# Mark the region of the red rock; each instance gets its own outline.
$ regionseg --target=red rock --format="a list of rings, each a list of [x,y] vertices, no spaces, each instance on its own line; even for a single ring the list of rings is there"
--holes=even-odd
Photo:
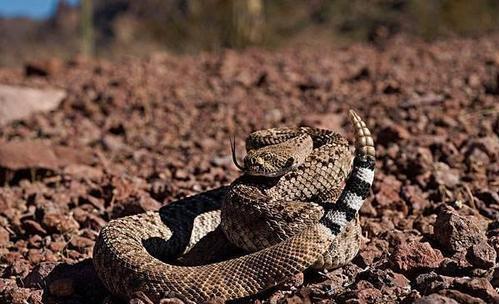
[[[12,264],[13,263],[17,260],[21,259],[22,257],[20,253],[18,252],[9,252],[9,253],[2,256],[1,257],[2,262],[4,262],[8,264]]]
[[[434,224],[436,220],[436,215],[432,214],[434,215],[427,216],[423,216],[421,215],[416,218],[413,224],[413,227],[418,230],[424,235],[429,236],[433,236],[434,232]]]
[[[434,225],[434,236],[446,250],[455,251],[459,251],[466,250],[474,244],[479,244],[486,241],[485,233],[479,227],[478,223],[475,222],[474,217],[467,218],[460,215],[450,207],[444,205],[438,209],[437,219]]]
[[[401,188],[401,197],[407,204],[410,209],[415,213],[419,212],[426,208],[429,204],[429,202],[426,198],[425,195],[419,187],[414,185],[406,185]]]
[[[360,251],[357,257],[358,260],[362,261],[362,266],[365,267],[372,265],[375,261],[379,259],[387,252],[389,248],[389,244],[386,240],[374,239],[365,246],[366,247],[362,246]]]
[[[399,194],[400,192],[401,182],[391,175],[386,176],[381,176],[381,183],[376,184],[379,188],[375,196],[377,203],[382,206],[390,206],[398,202],[400,202],[400,198]]]
[[[357,292],[357,298],[359,299],[360,303],[376,303],[382,296],[383,295],[381,291],[375,288],[365,288],[367,289],[362,289]]]
[[[46,279],[51,272],[56,266],[56,263],[47,262],[43,262],[38,265],[33,268],[33,269],[23,280],[25,287],[32,288],[41,288],[46,286]]]
[[[11,203],[12,205],[12,199],[13,193],[9,193],[8,190],[4,190],[0,192],[0,214],[6,212],[8,208],[9,210]]]
[[[439,250],[432,248],[430,244],[426,242],[422,243],[418,242],[411,242],[409,243],[403,243],[398,246],[397,247],[391,257],[391,259],[398,269],[405,272],[411,272],[423,269],[431,269],[438,268],[440,264],[443,260],[443,256]]]
[[[431,92],[420,95],[416,95],[412,97],[403,103],[402,106],[405,107],[417,106],[426,105],[435,105],[441,103],[444,99],[445,101],[445,96]]]
[[[493,135],[489,135],[489,136],[479,138],[472,140],[471,146],[470,149],[472,149],[475,147],[481,150],[487,154],[493,161],[497,161],[499,158],[499,141],[498,137]]]
[[[56,155],[47,143],[42,141],[36,140],[38,141],[23,141],[3,143],[0,147],[0,166],[12,170],[16,170],[34,168],[38,168],[54,170],[57,169],[58,163]],[[36,150],[36,154],[32,152]]]
[[[29,249],[28,254],[28,259],[32,265],[37,265],[44,260],[44,257],[40,249]]]
[[[403,149],[395,160],[400,163],[409,178],[416,179],[422,187],[427,184],[427,180],[433,165],[434,159],[432,153],[428,148],[424,147],[416,147],[409,145]]]
[[[73,164],[80,165],[91,165],[95,160],[94,153],[90,149],[84,148],[74,149],[76,148],[71,147],[56,145],[52,145],[52,148],[57,159],[58,165],[60,167],[65,167]]]
[[[0,228],[0,247],[2,247],[7,246],[7,242],[8,244],[10,238],[9,237],[9,233],[5,228],[1,227]]]
[[[42,236],[38,235],[34,235],[30,237],[28,241],[29,245],[27,246],[34,248],[39,248],[44,244]]]
[[[417,276],[415,280],[415,288],[424,294],[432,293],[436,292],[440,290],[447,289],[452,283],[452,279],[448,277],[445,277],[436,273],[432,271],[428,273],[424,273]]]
[[[403,290],[409,289],[410,287],[410,280],[405,277],[404,275],[397,273],[393,273],[393,280],[391,280],[397,288],[399,288]]]
[[[58,146],[54,146],[45,141],[37,140],[31,141],[14,141],[0,144],[0,167],[6,168],[12,170],[31,169],[29,168],[54,170],[72,163],[90,163],[92,160],[92,154],[86,149],[78,150],[68,147]]]
[[[161,204],[153,199],[146,193],[140,193],[132,195],[125,200],[118,202],[114,205],[111,211],[111,218],[117,218],[125,216],[130,215],[141,213],[151,210],[158,210],[161,208]]]
[[[487,242],[482,242],[478,244],[475,244],[468,248],[468,252],[466,256],[468,261],[474,266],[479,268],[486,269],[494,267],[496,264],[496,260],[497,254],[493,247],[491,247]]]
[[[90,239],[94,241],[97,237],[99,233],[99,231],[96,231],[89,228],[84,228],[79,232],[81,233],[80,236]]]
[[[166,197],[170,194],[171,194],[171,186],[167,181],[159,180],[155,180],[155,181],[151,183],[150,187],[149,192],[152,198],[156,200],[156,201],[163,202]]]
[[[499,303],[499,294],[486,278],[470,278],[472,279],[464,278],[456,278],[454,281],[453,287],[458,290],[478,298],[483,299],[488,303]]]
[[[103,137],[102,142],[105,148],[111,151],[115,152],[126,148],[127,147],[125,143],[123,142],[123,138],[120,136],[112,135],[108,134]]]
[[[92,298],[103,296],[104,288],[97,275],[91,259],[86,259],[77,263],[73,260],[73,264],[59,263],[57,267],[52,270],[47,278],[47,284],[50,294],[57,296],[65,296],[73,294],[76,294],[81,297]],[[79,253],[78,252],[68,249],[68,257],[71,252]]]
[[[62,250],[66,247],[66,243],[61,241],[54,241],[49,244],[49,249],[54,252],[58,253],[62,252]]]
[[[23,221],[23,226],[26,231],[31,234],[46,235],[47,233],[47,232],[38,222],[31,220],[28,219],[28,220]]]
[[[459,170],[450,168],[447,164],[440,162],[436,162],[433,167],[433,176],[435,180],[436,183],[440,185],[444,185],[449,188],[454,188],[460,181]]]
[[[326,113],[322,114],[312,114],[306,115],[303,119],[301,123],[302,125],[320,128],[326,128],[324,129],[334,130],[344,135],[345,132],[343,131],[342,124],[345,118],[344,115],[339,114],[335,113]]]
[[[64,173],[73,177],[74,178],[82,180],[85,179],[89,179],[94,181],[98,181],[99,180],[103,177],[103,173],[101,169],[92,167],[90,166],[78,164],[70,164],[64,168]]]
[[[29,273],[31,264],[26,260],[22,258],[18,255],[13,255],[12,256],[17,258],[9,263],[10,264],[7,268],[6,273],[7,273],[12,276],[16,276],[16,277],[20,276],[24,277],[25,276]]]
[[[188,180],[190,175],[189,176],[189,172],[183,169],[179,169],[175,171],[174,176],[176,179],[183,180]]]
[[[70,249],[66,249],[65,252],[67,256],[69,259],[78,261],[84,258],[84,254],[76,250]]]
[[[472,296],[463,292],[453,289],[448,289],[446,290],[440,291],[440,294],[449,298],[451,298],[455,300],[459,303],[474,304],[490,304],[485,301],[479,298],[475,297]]]
[[[97,215],[92,213],[89,213],[87,216],[85,223],[84,221],[84,226],[87,226],[98,231],[99,230],[106,225],[106,221]]]
[[[327,283],[326,289],[335,290],[343,290],[346,284],[348,286],[348,282],[353,280],[362,270],[361,268],[354,264],[349,264],[343,267],[333,270],[328,273],[327,276],[330,279],[324,283]]]
[[[389,146],[390,143],[398,142],[399,141],[408,139],[412,136],[411,135],[405,128],[400,125],[392,123],[380,130],[377,135],[377,141],[384,146]]]
[[[494,204],[499,205],[499,193],[489,189],[482,189],[481,191],[475,194],[476,197],[481,200],[487,205],[491,205]]]
[[[453,142],[450,142],[444,138],[434,138],[430,146],[432,152],[435,159],[438,159],[447,164],[457,164],[463,162],[464,158],[463,153],[458,150]],[[455,139],[454,136],[451,140]]]
[[[113,188],[112,192],[113,198],[117,204],[121,201],[125,200],[131,196],[134,195],[140,191],[139,187],[134,183],[128,179],[124,178],[112,178],[111,185],[109,186]]]
[[[431,294],[427,296],[425,296],[415,301],[414,300],[414,304],[458,304],[458,302],[451,298],[446,297],[438,294]]]
[[[73,210],[73,218],[79,223],[81,227],[90,227],[98,231],[98,230],[106,224],[106,223],[107,222],[97,215],[93,213],[91,213],[87,211],[89,209],[91,210],[95,208],[89,204],[85,204],[85,205],[78,207]],[[81,208],[85,206],[90,207],[92,208],[86,208],[87,210],[83,210],[85,209]]]
[[[368,79],[372,76],[372,71],[366,66],[361,66],[363,67],[358,67],[356,68],[354,74],[349,77],[349,81],[358,81]]]
[[[490,159],[488,155],[484,152],[478,149],[473,149],[467,156],[466,160],[470,165],[474,166],[481,167],[489,165],[490,161]]]
[[[286,298],[286,304],[305,304],[310,302],[305,302],[303,299],[298,296],[293,296],[289,298]]]
[[[410,282],[404,275],[395,273],[392,270],[388,269],[383,270],[375,268],[371,268],[361,273],[357,276],[357,280],[360,280],[357,286],[357,290],[365,288],[375,288],[382,291],[401,295],[406,293],[406,291],[410,289]],[[368,282],[369,284],[366,283],[360,284],[360,282]]]
[[[465,257],[466,253],[466,251],[460,251],[455,253],[450,257],[445,257],[444,260],[441,265],[440,269],[445,272],[448,273],[455,273],[457,272],[469,270],[472,266]]]
[[[73,210],[73,217],[77,222],[81,224],[86,220],[88,213],[87,211],[82,209],[83,208],[77,207]]]
[[[375,221],[371,221],[367,222],[364,228],[366,232],[368,232],[370,236],[377,236],[383,233],[384,232],[391,230],[395,228],[392,221],[388,221],[382,219],[381,222]]]
[[[87,238],[79,236],[73,236],[70,241],[70,244],[75,248],[81,249],[84,248],[93,246],[94,243],[95,242]]]
[[[60,213],[48,213],[44,215],[42,222],[48,231],[63,233],[67,233],[69,232],[76,231],[79,227],[78,223],[73,219]]]
[[[477,74],[473,73],[469,75],[467,81],[470,87],[475,88],[479,88],[481,86],[481,82],[480,78]]]

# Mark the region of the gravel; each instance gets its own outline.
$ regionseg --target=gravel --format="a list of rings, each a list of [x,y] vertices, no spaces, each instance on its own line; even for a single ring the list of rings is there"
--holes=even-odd
[[[395,39],[382,50],[361,43],[340,49],[311,49],[264,51],[256,49],[190,56],[155,54],[143,59],[126,58],[111,62],[78,58],[50,66],[32,63],[21,69],[0,69],[0,83],[35,88],[59,88],[66,92],[66,98],[52,112],[38,112],[21,121],[10,122],[1,128],[0,193],[0,303],[100,303],[109,295],[97,278],[91,262],[93,244],[100,229],[110,219],[154,209],[177,199],[229,183],[239,174],[230,161],[229,137],[234,135],[239,148],[250,131],[264,128],[304,124],[334,128],[352,139],[352,129],[346,118],[347,109],[355,108],[375,134],[378,154],[377,174],[372,194],[360,212],[364,235],[360,253],[349,265],[322,275],[307,272],[302,280],[243,301],[247,303],[373,303],[381,301],[389,303],[491,303],[498,302],[499,198],[499,47],[499,35],[477,39],[457,39],[428,43],[402,37]]]

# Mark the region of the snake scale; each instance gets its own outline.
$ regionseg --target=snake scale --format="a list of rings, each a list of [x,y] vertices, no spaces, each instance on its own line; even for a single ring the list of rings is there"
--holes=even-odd
[[[202,303],[214,298],[229,300],[250,296],[272,287],[309,268],[329,269],[341,266],[348,262],[357,254],[359,247],[360,226],[358,222],[358,211],[369,194],[374,176],[375,154],[373,139],[365,124],[354,111],[349,111],[355,132],[355,157],[349,152],[347,140],[333,131],[313,128],[276,128],[253,132],[246,140],[247,154],[242,165],[237,162],[233,146],[234,162],[245,173],[230,185],[189,197],[172,203],[159,210],[112,220],[101,231],[94,247],[93,261],[98,275],[110,292],[118,297],[129,299],[140,293],[156,303],[163,298],[178,298],[188,303]],[[220,260],[216,258],[234,249],[234,245],[244,250],[244,254]],[[182,258],[193,254],[197,264]]]

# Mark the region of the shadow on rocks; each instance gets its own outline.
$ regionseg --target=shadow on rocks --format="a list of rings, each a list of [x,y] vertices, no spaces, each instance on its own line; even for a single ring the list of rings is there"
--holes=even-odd
[[[75,264],[58,264],[49,272],[45,279],[46,284],[43,295],[42,302],[47,304],[60,303],[102,303],[108,293],[98,277],[93,265],[92,259],[87,259]]]

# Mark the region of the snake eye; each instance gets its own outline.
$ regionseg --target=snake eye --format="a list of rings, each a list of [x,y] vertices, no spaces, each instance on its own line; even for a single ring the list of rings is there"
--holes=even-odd
[[[269,161],[272,160],[273,156],[272,158],[272,154],[268,153],[270,154],[265,154],[264,153],[263,158],[265,161]]]
[[[286,165],[284,166],[288,167],[291,167],[294,163],[294,159],[295,158],[291,157],[286,161]]]

